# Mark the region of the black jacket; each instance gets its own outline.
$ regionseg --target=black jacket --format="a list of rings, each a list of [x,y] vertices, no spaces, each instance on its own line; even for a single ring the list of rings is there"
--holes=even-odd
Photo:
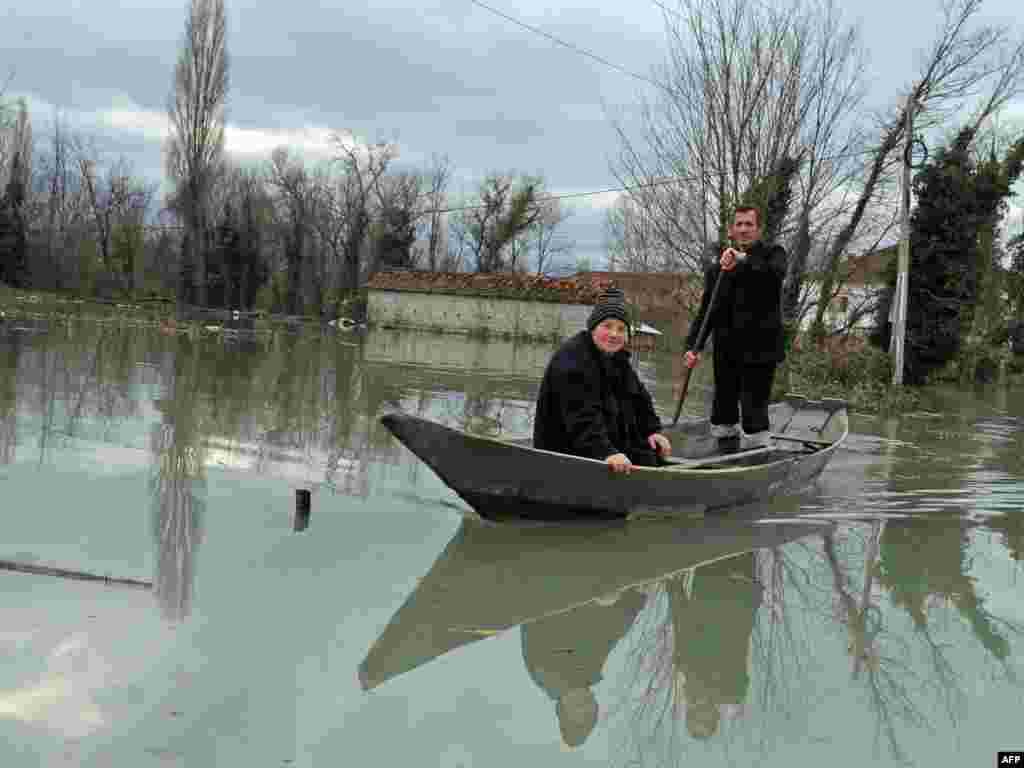
[[[533,445],[537,448],[602,460],[616,453],[625,453],[633,463],[650,466],[656,465],[656,455],[646,442],[648,435],[661,431],[661,422],[654,409],[652,399],[630,363],[630,353],[624,350],[609,357],[597,348],[589,331],[584,330],[564,342],[547,366],[540,388],[534,422]]]
[[[786,251],[780,246],[769,246],[759,241],[748,249],[746,260],[739,263],[731,273],[724,273],[725,280],[719,293],[710,323],[715,352],[746,364],[761,364],[778,363],[784,359],[784,333],[782,319],[781,296],[787,261]],[[720,272],[717,254],[705,271],[705,285],[700,309],[691,324],[687,340],[687,349],[694,349],[701,324],[707,312],[709,301]]]

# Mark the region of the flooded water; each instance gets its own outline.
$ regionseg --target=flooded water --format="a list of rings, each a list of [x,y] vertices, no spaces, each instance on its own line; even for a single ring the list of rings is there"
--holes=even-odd
[[[163,335],[154,328],[80,322],[0,328],[0,618],[0,766],[277,766],[388,765],[471,766],[992,765],[998,749],[1022,749],[1024,630],[1024,393],[950,393],[930,411],[885,420],[853,415],[853,434],[815,486],[799,496],[733,515],[582,528],[495,526],[474,522],[459,499],[378,424],[380,415],[398,409],[492,434],[528,435],[533,400],[550,347],[396,332]],[[654,357],[640,362],[664,418],[672,417],[674,360]],[[296,513],[296,490],[312,491],[309,517]],[[700,412],[700,380],[687,412]]]

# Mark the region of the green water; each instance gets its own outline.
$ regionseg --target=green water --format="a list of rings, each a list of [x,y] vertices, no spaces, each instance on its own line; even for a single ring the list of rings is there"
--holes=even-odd
[[[460,766],[991,765],[998,749],[1020,749],[1024,628],[1024,394],[1002,391],[947,394],[940,416],[924,412],[886,421],[854,415],[852,437],[818,484],[803,495],[724,519],[697,519],[571,530],[480,527],[448,488],[379,426],[378,416],[397,408],[472,429],[527,435],[535,393],[550,347],[407,333],[166,336],[153,329],[78,322],[0,328],[0,766],[280,766],[401,765]],[[665,418],[673,414],[673,360],[654,356],[640,364]],[[313,492],[308,528],[296,523],[295,490]],[[693,385],[687,412],[700,413],[707,381]]]

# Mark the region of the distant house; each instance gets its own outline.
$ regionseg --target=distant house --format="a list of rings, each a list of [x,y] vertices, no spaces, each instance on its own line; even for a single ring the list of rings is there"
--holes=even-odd
[[[841,267],[839,285],[824,315],[825,326],[834,328],[847,325],[855,313],[873,299],[883,284],[885,272],[895,259],[898,247],[894,245],[848,259]],[[810,301],[810,309],[803,317],[802,328],[809,328],[815,314],[821,283],[820,275],[809,274],[807,280],[808,294]],[[860,333],[867,333],[877,321],[873,311],[859,316],[853,324],[853,330]]]

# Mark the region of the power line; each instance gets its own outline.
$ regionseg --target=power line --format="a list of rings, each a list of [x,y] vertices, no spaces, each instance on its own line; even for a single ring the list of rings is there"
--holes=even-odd
[[[536,199],[538,203],[586,197],[623,192],[627,192],[685,182],[698,182],[707,177],[723,176],[732,171],[708,171],[703,175],[673,175],[642,183],[577,192],[547,195]],[[475,204],[434,209],[427,209],[419,212],[423,215],[432,214],[446,214],[469,210],[476,210],[486,208],[486,204]],[[818,162],[823,162],[875,154],[876,149],[866,149],[835,154],[818,158]],[[184,229],[184,225],[142,224],[141,229],[163,230]],[[739,169],[742,174],[754,175],[758,169]]]
[[[627,69],[599,55],[557,37],[539,28],[526,23],[511,16],[479,0],[470,0],[470,2],[514,24],[543,37],[574,52],[587,57],[621,73],[654,86],[671,94],[672,90],[667,86],[650,78]]]
[[[720,171],[708,171],[703,177],[699,175],[676,175],[665,177],[648,182],[581,192],[567,193],[546,196],[538,198],[537,202],[541,203],[549,201],[594,196],[619,192],[626,192],[684,182],[700,182],[704,177],[713,176],[722,176],[732,172]],[[835,154],[818,158],[818,163],[854,157],[873,155],[877,149],[868,149]],[[469,205],[427,210],[422,213],[437,213],[441,214],[480,209],[488,207],[484,204]],[[757,169],[741,169],[742,173],[753,175]]]

